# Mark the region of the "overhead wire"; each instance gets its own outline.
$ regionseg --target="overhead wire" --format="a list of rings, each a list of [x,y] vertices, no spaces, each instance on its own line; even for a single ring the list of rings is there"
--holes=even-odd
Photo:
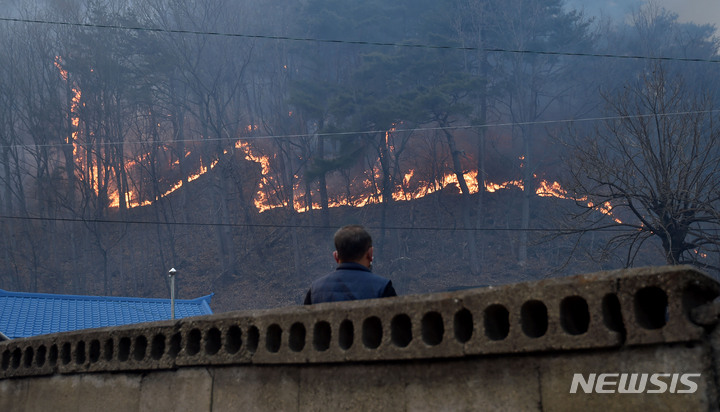
[[[504,53],[583,57],[689,62],[720,63],[715,59],[636,55],[624,54],[571,52],[544,50],[494,48],[451,45],[439,45],[416,43],[383,42],[284,36],[165,28],[92,23],[70,22],[35,19],[0,17],[0,21],[22,23],[133,31],[214,36],[269,40],[395,47]],[[23,216],[6,216],[0,215],[0,219],[76,222],[91,223],[203,226],[294,228],[331,229],[331,227],[312,225],[240,224],[230,223],[194,222],[163,222],[102,219],[58,218]],[[688,114],[713,113],[720,111],[716,110],[621,116],[550,120],[526,122],[511,122],[491,124],[399,129],[394,132],[406,132],[469,129],[496,127],[511,127],[515,126],[617,120],[655,116],[666,116]],[[135,144],[167,144],[183,142],[197,142],[303,138],[318,136],[340,136],[385,133],[384,129],[326,133],[247,136],[199,139],[184,139],[169,141],[132,141],[95,143],[94,146],[105,146]],[[563,232],[593,230],[587,229],[532,228],[487,228],[427,227],[392,227],[384,226],[383,229],[396,230],[463,231],[559,231]],[[62,143],[0,145],[0,148],[13,147],[61,147],[67,145]],[[614,230],[610,225],[603,230]]]
[[[275,40],[328,43],[436,49],[444,49],[501,53],[530,54],[628,59],[720,63],[720,59],[686,58],[662,56],[627,55],[554,51],[508,49],[414,43],[378,42],[269,35],[258,35],[238,33],[136,26],[126,26],[110,24],[71,22],[22,18],[0,17],[0,21],[23,23],[106,29],[215,36]],[[139,141],[101,142],[93,143],[94,147],[126,145],[189,143],[223,141],[278,139],[305,138],[311,137],[352,136],[385,133],[386,130],[363,130],[357,131],[318,133],[247,136],[193,139],[181,139],[169,141]],[[471,129],[498,127],[513,127],[518,126],[618,120],[632,118],[640,118],[658,115],[663,116],[690,114],[713,113],[720,111],[716,110],[622,116],[548,120],[521,122],[507,122],[490,124],[411,128],[412,129],[395,129],[395,132],[414,132]],[[0,145],[0,148],[21,148],[64,147],[69,143],[54,143],[32,144],[15,143],[10,145]]]
[[[24,23],[92,28],[179,34],[201,35],[227,37],[270,40],[358,45],[432,49],[470,51],[479,51],[491,53],[529,54],[542,55],[604,58],[665,61],[692,62],[720,63],[718,59],[695,58],[662,56],[650,56],[644,55],[578,52],[520,49],[494,48],[454,45],[437,45],[421,43],[383,42],[360,40],[332,39],[270,35],[225,32],[136,26],[127,26],[111,24],[72,22],[22,18],[0,17],[0,21]]]
[[[337,226],[319,225],[256,223],[199,222],[156,221],[134,220],[99,219],[72,218],[29,216],[0,215],[0,222],[4,219],[11,220],[40,221],[83,223],[91,223],[131,225],[157,225],[203,227],[262,228],[284,228],[337,230]],[[496,232],[515,232],[519,231],[536,232],[584,232],[601,230],[606,231],[628,231],[619,227],[630,225],[610,224],[598,228],[526,228],[476,228],[454,227],[410,226],[381,226],[365,225],[367,229],[388,230],[431,231],[473,231]]]
[[[720,109],[713,109],[709,110],[687,111],[680,112],[644,114],[617,116],[608,116],[581,118],[546,120],[519,122],[506,122],[483,124],[459,125],[407,128],[394,128],[393,133],[401,132],[406,133],[424,132],[448,130],[465,130],[502,127],[512,127],[536,125],[566,124],[605,121],[610,121],[647,118],[657,116],[661,117],[700,114],[720,113]],[[189,139],[159,140],[131,140],[94,142],[88,146],[99,147],[105,146],[150,145],[167,145],[179,143],[229,142],[255,140],[290,139],[317,137],[339,137],[378,134],[387,132],[387,130],[359,130],[357,131],[310,133],[247,136]],[[75,142],[67,143],[43,143],[37,144],[19,143],[0,145],[0,148],[43,148],[64,147]]]

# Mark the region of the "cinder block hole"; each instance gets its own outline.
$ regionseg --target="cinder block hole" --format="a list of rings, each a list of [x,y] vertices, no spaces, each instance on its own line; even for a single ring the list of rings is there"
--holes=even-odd
[[[405,314],[398,314],[391,321],[391,340],[395,346],[403,348],[408,346],[412,340],[412,325],[410,317]]]
[[[118,361],[124,362],[129,359],[131,344],[131,339],[128,337],[124,337],[119,340],[118,349]]]
[[[434,346],[439,344],[442,342],[444,335],[444,322],[441,314],[437,312],[428,312],[422,317],[421,323],[422,339],[427,345]]]
[[[20,348],[17,348],[13,351],[12,356],[12,368],[15,369],[19,368],[20,364],[21,364],[22,352]]]
[[[509,312],[503,305],[497,304],[492,304],[485,309],[484,314],[484,326],[485,334],[488,339],[496,341],[503,340],[508,336],[510,324],[509,323]]]
[[[225,341],[225,348],[226,352],[230,354],[234,354],[238,352],[242,345],[242,332],[240,327],[236,325],[232,325],[228,330],[226,334]]]
[[[247,336],[247,348],[250,353],[255,353],[257,350],[259,342],[259,331],[256,326],[252,326],[248,329]]]
[[[46,361],[47,351],[47,349],[45,345],[40,345],[37,351],[36,358],[36,365],[39,367],[43,367]]]
[[[143,335],[136,336],[133,354],[133,356],[136,361],[144,361],[147,351],[148,342],[147,338]]]
[[[90,342],[89,349],[89,357],[90,363],[95,363],[99,361],[100,355],[100,344],[99,340],[95,339],[94,339]]]
[[[221,347],[222,337],[221,331],[218,328],[214,327],[207,331],[205,339],[205,353],[208,355],[214,355],[218,353]]]
[[[613,331],[623,333],[625,332],[625,330],[621,308],[619,299],[615,293],[608,293],[603,298],[602,302],[603,322],[607,328]]]
[[[668,298],[665,291],[658,287],[651,286],[640,289],[635,293],[634,304],[635,314],[636,320],[640,326],[646,329],[658,329],[664,327],[667,321],[668,311]]]
[[[68,341],[62,345],[62,348],[60,356],[61,361],[63,365],[68,365],[71,361],[71,345]]]
[[[31,345],[25,349],[23,361],[25,369],[31,367],[34,359],[34,350]]]
[[[193,356],[199,353],[201,347],[202,335],[200,329],[195,328],[190,331],[188,335],[186,347],[186,351],[189,356]]]
[[[453,321],[453,326],[455,338],[458,342],[462,343],[466,343],[471,339],[473,332],[473,317],[471,312],[468,309],[464,308],[455,313]]]
[[[106,340],[104,344],[104,348],[103,352],[105,361],[110,361],[113,359],[114,353],[114,342],[112,338],[110,338]]]
[[[563,330],[570,335],[580,335],[586,333],[589,327],[590,317],[588,305],[585,299],[579,296],[570,296],[562,299],[560,306],[560,319]]]
[[[271,353],[276,353],[280,350],[282,337],[282,331],[281,327],[277,324],[272,324],[267,328],[266,333],[266,350]]]
[[[57,365],[58,357],[58,348],[56,344],[53,344],[50,348],[48,359],[49,363],[50,366],[53,367]]]
[[[348,319],[346,319],[341,322],[339,329],[338,343],[341,349],[346,350],[350,349],[354,342],[354,326],[353,322]]]
[[[688,320],[692,322],[691,315],[691,311],[696,308],[711,302],[718,296],[711,288],[704,288],[696,284],[689,284],[684,289],[682,295],[683,312]]]
[[[153,337],[151,345],[151,358],[155,360],[160,360],[165,353],[166,339],[165,335],[161,334],[158,334]]]
[[[76,343],[75,352],[75,361],[77,365],[81,365],[85,363],[86,358],[85,343],[84,341],[80,341]]]
[[[547,332],[548,326],[548,319],[547,308],[545,304],[538,300],[532,300],[525,302],[521,308],[521,327],[526,336],[533,338],[538,338],[543,336]]]
[[[290,326],[289,337],[289,342],[288,342],[290,349],[294,352],[299,352],[303,350],[305,346],[306,338],[306,328],[301,322],[297,322]]]
[[[3,352],[1,366],[3,371],[5,371],[9,368],[11,356],[10,350],[6,350]]]
[[[313,346],[314,350],[321,352],[328,350],[331,340],[331,327],[329,323],[325,321],[321,321],[314,324],[313,337]]]
[[[381,343],[383,334],[382,327],[382,321],[377,317],[374,316],[367,318],[363,321],[362,330],[362,339],[363,345],[367,348],[371,349],[375,349],[379,347]]]
[[[169,342],[168,349],[168,355],[173,359],[177,357],[181,350],[182,346],[182,333],[178,332],[172,335]]]

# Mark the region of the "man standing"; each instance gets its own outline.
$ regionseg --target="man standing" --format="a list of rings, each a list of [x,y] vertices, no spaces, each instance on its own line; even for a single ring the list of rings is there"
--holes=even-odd
[[[341,228],[334,235],[335,250],[333,256],[338,265],[335,271],[314,281],[305,298],[304,305],[328,302],[397,296],[390,280],[372,273],[373,250],[371,236],[361,225],[349,225]]]

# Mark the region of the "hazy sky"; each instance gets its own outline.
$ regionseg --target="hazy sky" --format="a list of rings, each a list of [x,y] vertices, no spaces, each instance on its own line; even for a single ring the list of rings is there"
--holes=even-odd
[[[681,22],[693,22],[697,24],[713,24],[720,30],[720,0],[653,0],[662,7],[677,14]],[[633,10],[637,10],[647,0],[567,0],[569,7],[584,9],[588,15],[599,15],[600,13],[618,20]]]
[[[720,0],[657,0],[661,6],[678,14],[680,21],[687,22],[689,21],[700,24],[713,24],[720,29]]]

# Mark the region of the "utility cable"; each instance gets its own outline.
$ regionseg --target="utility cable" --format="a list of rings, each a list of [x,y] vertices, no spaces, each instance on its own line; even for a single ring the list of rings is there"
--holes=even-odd
[[[301,37],[269,35],[258,35],[239,33],[161,28],[157,27],[127,26],[108,24],[86,23],[17,18],[0,17],[0,21],[37,24],[67,26],[76,27],[164,33],[200,35],[242,38],[272,40],[359,45],[447,50],[478,51],[490,53],[505,53],[581,57],[666,61],[691,62],[720,63],[720,60],[712,59],[636,55],[628,54],[624,55],[605,53],[595,53],[550,51],[519,49],[493,48],[476,47],[470,46],[436,45],[429,44],[363,41]]]
[[[262,228],[285,229],[295,228],[300,229],[327,229],[337,230],[336,226],[317,225],[287,224],[241,223],[186,222],[168,222],[132,220],[98,219],[70,218],[0,215],[0,220],[6,219],[11,220],[64,222],[83,223],[116,224],[181,226],[200,227],[222,227],[245,228]],[[609,224],[600,228],[529,228],[525,229],[519,228],[474,228],[452,227],[406,226],[376,226],[366,225],[367,229],[381,230],[436,231],[473,231],[496,232],[516,232],[520,231],[533,232],[558,232],[575,233],[601,230],[606,231],[627,231],[632,229],[624,229],[620,226],[629,226],[620,224]]]
[[[450,130],[467,130],[488,128],[511,127],[534,125],[566,124],[605,121],[632,120],[657,116],[662,117],[720,113],[720,108],[711,110],[689,111],[666,113],[630,115],[620,116],[608,116],[570,119],[544,120],[521,122],[506,122],[475,125],[454,125],[439,127],[397,128],[392,130],[391,133],[408,133]],[[204,143],[208,142],[264,140],[281,139],[293,139],[317,137],[342,137],[381,134],[388,132],[388,130],[362,130],[358,131],[293,134],[265,135],[192,139],[126,141],[115,142],[109,141],[90,143],[79,143],[83,147],[88,147],[140,145],[170,145],[178,143]],[[26,149],[64,147],[71,143],[51,143],[35,144],[17,143],[8,145],[0,145],[0,148],[22,148]]]

